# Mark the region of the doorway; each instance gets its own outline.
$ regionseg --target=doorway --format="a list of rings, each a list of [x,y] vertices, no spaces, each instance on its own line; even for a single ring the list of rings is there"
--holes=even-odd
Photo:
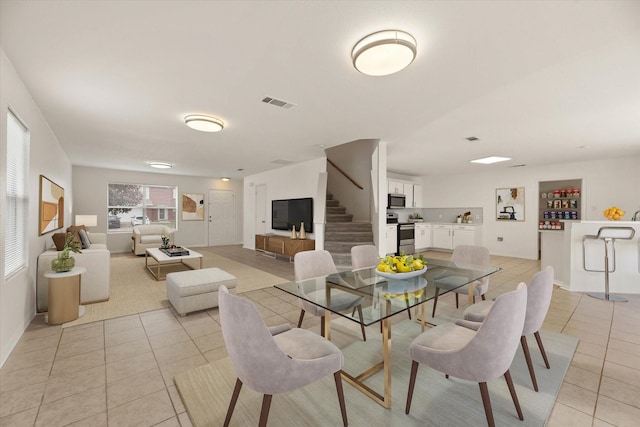
[[[267,216],[266,201],[266,184],[255,185],[256,204],[255,221],[255,235],[264,235],[266,232],[266,220]]]
[[[208,245],[213,246],[230,245],[236,243],[235,238],[235,195],[233,191],[229,190],[209,190],[208,195],[209,204],[208,208],[209,216],[209,226]]]

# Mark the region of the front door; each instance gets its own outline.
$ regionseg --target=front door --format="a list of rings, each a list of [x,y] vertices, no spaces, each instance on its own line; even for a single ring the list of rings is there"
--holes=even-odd
[[[209,232],[208,245],[213,246],[228,245],[235,244],[235,196],[233,191],[227,190],[209,190]]]

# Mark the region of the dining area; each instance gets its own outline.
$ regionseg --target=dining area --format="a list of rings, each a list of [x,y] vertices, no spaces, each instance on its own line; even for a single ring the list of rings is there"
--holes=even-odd
[[[326,351],[326,340],[334,347],[329,353],[340,353],[344,362],[332,374],[285,392],[244,388],[239,374],[225,414],[226,425],[235,425],[234,406],[244,401],[243,409],[258,417],[251,425],[324,425],[543,425],[549,415],[577,343],[577,339],[552,332],[538,333],[540,326],[534,331],[544,359],[533,344],[533,352],[524,351],[526,342],[523,331],[527,309],[527,285],[513,282],[509,274],[504,276],[503,292],[488,300],[481,286],[501,274],[502,267],[479,262],[453,262],[454,257],[431,253],[424,260],[425,268],[409,274],[380,274],[370,255],[368,265],[358,265],[358,256],[354,256],[353,268],[338,271],[331,261],[322,259],[321,250],[299,253],[294,264],[295,280],[275,285],[268,293],[299,308],[298,327],[308,324],[310,316],[321,318],[311,330],[315,338],[305,337],[301,360],[310,368],[303,376],[311,375],[312,367],[321,357],[308,358],[315,341]],[[271,327],[273,339],[293,362],[298,362],[297,352],[302,351],[286,336],[299,328],[285,325]],[[465,319],[465,312],[480,297],[473,318]],[[454,308],[454,295],[465,294],[469,298]],[[243,372],[230,350],[230,365],[238,372]],[[261,358],[273,359],[267,354],[261,354],[248,364],[261,364]],[[224,333],[224,303],[220,302],[221,318]],[[291,368],[287,379],[295,382],[295,369]],[[436,299],[440,300],[437,313],[432,309]],[[483,315],[487,325],[478,320],[478,312]],[[531,383],[537,378],[536,391]],[[551,299],[551,289],[545,298]],[[270,382],[279,383],[276,376]]]

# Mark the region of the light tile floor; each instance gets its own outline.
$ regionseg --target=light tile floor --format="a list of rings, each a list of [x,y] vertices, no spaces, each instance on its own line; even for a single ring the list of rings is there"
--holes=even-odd
[[[46,325],[41,314],[35,317],[0,372],[0,426],[189,426],[190,422],[172,380],[176,373],[226,356],[217,309],[191,314],[182,318],[169,309],[144,313],[66,328]],[[640,422],[640,295],[629,295],[629,303],[610,303],[556,288],[544,328],[577,336],[580,342],[561,389],[548,426],[638,426]],[[292,296],[273,288],[243,294],[255,302],[267,325],[297,322],[299,311]],[[502,271],[491,277],[489,298],[512,289],[521,281],[528,282],[540,268],[538,261],[492,256],[492,264],[502,267]],[[253,266],[289,279],[293,279],[293,265],[286,259],[271,259],[237,247],[221,247],[216,250]],[[453,296],[445,296],[439,300],[438,309],[460,315],[465,307],[464,302],[456,311]],[[307,315],[302,327],[318,328],[320,319]],[[448,259],[449,254],[430,251],[429,256]],[[530,344],[535,359],[537,350],[536,344]]]

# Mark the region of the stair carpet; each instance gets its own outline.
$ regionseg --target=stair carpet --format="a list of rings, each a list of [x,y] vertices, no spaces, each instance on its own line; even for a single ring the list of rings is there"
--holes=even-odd
[[[352,214],[346,213],[346,207],[340,206],[338,200],[335,200],[331,194],[327,194],[326,207],[325,248],[332,256],[337,267],[351,267],[351,247],[359,245],[374,245],[372,226],[370,222],[354,222]]]

